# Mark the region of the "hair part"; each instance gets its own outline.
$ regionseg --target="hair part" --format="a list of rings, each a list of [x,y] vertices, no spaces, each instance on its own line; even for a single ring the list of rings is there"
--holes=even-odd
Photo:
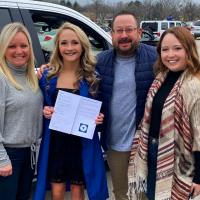
[[[161,54],[162,42],[166,35],[169,34],[173,34],[179,41],[185,50],[186,52],[187,57],[186,58],[186,68],[188,72],[189,73],[194,74],[198,74],[196,73],[200,72],[200,64],[199,57],[195,40],[192,34],[184,27],[172,27],[174,28],[167,29],[162,35],[158,44],[157,49],[158,56],[157,60],[154,65],[156,74],[160,72],[164,72],[168,70],[168,69],[163,63],[161,58]]]
[[[35,73],[35,59],[33,51],[32,43],[30,35],[28,31],[25,26],[20,23],[16,22],[12,23],[10,23],[3,27],[3,28],[0,35],[0,70],[7,78],[16,89],[21,90],[23,89],[23,86],[21,85],[16,81],[7,65],[7,63],[5,55],[8,47],[15,35],[20,32],[24,34],[26,37],[28,41],[29,45],[30,57],[27,64],[27,81],[33,91],[36,91],[38,88],[38,81],[37,77]]]
[[[80,67],[78,71],[76,73],[77,77],[77,81],[73,84],[75,85],[79,85],[80,81],[85,80],[87,81],[90,87],[90,92],[93,96],[97,93],[98,85],[99,80],[96,75],[95,70],[96,59],[95,58],[92,51],[91,45],[87,36],[83,30],[77,26],[68,22],[66,22],[59,28],[57,33],[55,37],[55,46],[51,56],[49,65],[53,68],[49,71],[48,78],[49,79],[53,76],[57,75],[63,66],[63,59],[60,53],[59,48],[59,38],[61,33],[65,30],[70,30],[74,32],[77,36],[80,41],[82,48],[83,51],[80,60]]]

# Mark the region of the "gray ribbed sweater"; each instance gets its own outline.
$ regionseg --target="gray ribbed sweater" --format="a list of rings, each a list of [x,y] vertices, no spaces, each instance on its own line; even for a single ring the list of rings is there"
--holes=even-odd
[[[0,167],[9,164],[10,160],[8,156],[4,147],[17,147],[15,148],[24,147],[30,147],[40,137],[42,128],[42,119],[43,99],[41,91],[33,92],[30,87],[26,80],[26,67],[15,68],[10,66],[10,69],[14,77],[19,84],[23,86],[23,90],[17,90],[7,79],[0,71]]]

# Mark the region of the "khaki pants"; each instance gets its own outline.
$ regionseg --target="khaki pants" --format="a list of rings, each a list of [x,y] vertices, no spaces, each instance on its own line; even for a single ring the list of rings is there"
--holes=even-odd
[[[127,191],[128,193],[128,175],[127,177],[128,170],[128,166],[130,154],[130,152],[122,152],[111,150],[110,149],[107,153],[107,157],[108,163],[110,169],[112,182],[113,184],[113,191],[115,198],[115,200],[128,200]]]
[[[134,196],[131,196],[133,197],[129,200],[148,200],[148,199],[145,193],[141,193],[139,194],[138,194]]]

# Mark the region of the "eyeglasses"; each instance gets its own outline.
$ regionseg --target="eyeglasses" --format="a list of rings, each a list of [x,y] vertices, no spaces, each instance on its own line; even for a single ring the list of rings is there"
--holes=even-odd
[[[117,33],[117,34],[121,34],[125,31],[126,34],[129,34],[137,30],[137,28],[135,27],[127,27],[125,28],[118,28],[115,30],[113,31]]]

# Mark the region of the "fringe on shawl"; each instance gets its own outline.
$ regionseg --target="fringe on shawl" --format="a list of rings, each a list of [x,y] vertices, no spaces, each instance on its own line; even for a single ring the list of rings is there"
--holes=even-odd
[[[130,179],[130,182],[128,184],[128,196],[129,200],[141,200],[142,198],[141,192],[142,193],[146,193],[147,189],[147,180],[141,177],[137,177],[137,180],[133,181],[133,183]]]
[[[141,200],[142,198],[142,193],[146,193],[147,191],[147,171],[145,167],[142,165],[144,164],[143,161],[139,167],[136,163],[142,158],[139,158],[139,156],[136,156],[134,160],[132,160],[129,162],[128,175],[128,196],[129,200]]]
[[[143,195],[141,194],[147,192],[147,173],[146,160],[143,156],[141,157],[140,151],[138,148],[140,144],[140,138],[142,133],[141,130],[137,130],[135,137],[133,141],[130,158],[129,162],[128,175],[128,196],[129,200],[141,200]],[[141,164],[138,166],[137,162]]]

